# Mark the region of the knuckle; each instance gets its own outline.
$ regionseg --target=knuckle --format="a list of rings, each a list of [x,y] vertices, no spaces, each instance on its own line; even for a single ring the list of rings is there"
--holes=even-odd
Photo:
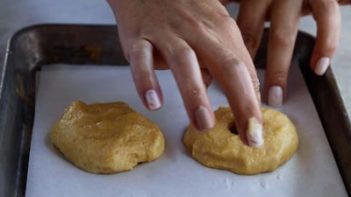
[[[133,64],[137,63],[139,64],[143,62],[139,62],[145,59],[143,58],[145,54],[145,49],[140,43],[134,42],[130,47],[127,53],[125,53],[125,55],[130,63]]]
[[[183,47],[174,48],[172,51],[172,55],[176,58],[183,58],[189,56],[195,56],[195,53],[190,47],[186,46],[181,46]]]
[[[226,27],[236,26],[234,27],[238,26],[237,25],[235,20],[229,15],[222,15],[220,18],[221,20],[219,24],[221,24],[225,26]]]
[[[272,30],[270,33],[270,39],[281,46],[286,47],[293,46],[295,43],[295,36],[290,32],[294,32],[288,28],[284,30],[278,29],[280,30]]]
[[[223,69],[227,71],[230,71],[231,68],[236,67],[240,65],[239,61],[236,57],[231,56],[223,58],[222,62],[221,63],[222,70]]]
[[[275,70],[277,71],[273,71],[268,78],[269,79],[269,83],[270,85],[275,84],[280,85],[284,87],[286,84],[287,77],[288,75],[287,71],[283,70]]]
[[[223,13],[217,13],[217,14],[213,16],[212,20],[211,25],[207,25],[207,27],[210,27],[218,32],[224,30],[232,28],[234,25],[236,28],[236,22],[229,14]]]
[[[205,97],[206,95],[203,90],[204,89],[199,86],[192,85],[190,86],[191,85],[184,87],[182,94],[185,99],[185,103],[186,102],[189,104],[187,105],[201,102]]]
[[[251,49],[254,48],[259,45],[259,41],[256,36],[251,33],[248,33],[253,31],[242,31],[242,36],[245,44],[247,48]]]
[[[330,43],[326,43],[326,45],[323,49],[324,52],[328,54],[332,54],[336,51],[337,47],[337,44],[334,42],[328,42]]]
[[[227,19],[232,19],[232,18],[229,13],[225,8],[221,6],[221,9],[218,9],[216,13],[216,16],[220,18]]]
[[[219,18],[225,23],[230,23],[228,24],[236,23],[234,19],[228,14],[221,14],[223,15],[219,15]]]
[[[132,53],[134,52],[138,52],[145,49],[146,48],[151,47],[151,44],[147,41],[142,39],[140,40],[134,41],[131,46],[130,48],[130,52]]]
[[[129,61],[134,61],[140,59],[141,56],[143,55],[141,50],[139,50],[131,49],[130,51],[129,49],[128,56]]]
[[[211,17],[219,22],[228,21],[228,19],[231,19],[231,17],[229,13],[225,7],[224,6],[220,6],[218,7],[217,7],[215,11],[211,13]]]
[[[323,0],[319,1],[315,1],[320,3],[319,4],[320,9],[327,10],[332,9],[336,9],[338,8],[338,4],[336,0]]]
[[[243,66],[243,63],[238,59],[232,55],[227,57],[222,58],[222,60],[218,66],[219,66],[219,70],[221,71],[223,77],[226,78],[231,78],[233,73],[234,73],[236,68]]]
[[[189,21],[189,28],[190,26],[192,30],[193,29],[196,32],[203,33],[208,31],[208,27],[205,23],[198,20],[193,20]]]
[[[325,47],[322,52],[329,55],[335,54],[334,53],[336,50],[336,46],[331,46],[329,45]]]
[[[219,48],[223,48],[223,46],[228,46],[233,44],[233,43],[230,38],[237,37],[241,36],[240,32],[233,18],[227,17],[221,17],[218,19],[217,17],[214,22],[210,24],[202,23],[199,30],[199,35],[203,37],[207,42],[211,43],[216,46],[219,46]]]

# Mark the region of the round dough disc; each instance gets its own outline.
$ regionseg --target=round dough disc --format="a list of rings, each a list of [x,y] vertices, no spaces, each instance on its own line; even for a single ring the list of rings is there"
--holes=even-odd
[[[272,171],[290,159],[296,151],[298,146],[298,136],[295,127],[286,115],[276,110],[265,108],[262,109],[263,117],[264,138],[265,142],[261,147],[257,148],[250,147],[242,143],[238,135],[231,132],[234,122],[234,118],[229,107],[221,107],[215,111],[216,123],[215,127],[204,133],[199,132],[191,126],[188,127],[184,136],[183,141],[187,149],[191,153],[192,157],[207,167],[228,170],[238,174],[242,174],[249,175]]]
[[[165,144],[163,135],[158,127],[143,116],[132,109],[126,104],[121,102],[100,104],[94,104],[88,105],[80,101],[74,101],[71,105],[65,112],[62,118],[53,127],[50,137],[53,144],[63,153],[64,157],[80,168],[87,171],[95,173],[112,173],[129,170],[140,163],[152,161],[157,158],[163,153]]]

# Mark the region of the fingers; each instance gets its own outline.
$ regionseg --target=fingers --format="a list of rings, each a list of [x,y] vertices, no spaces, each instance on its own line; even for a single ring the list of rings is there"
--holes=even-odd
[[[261,146],[263,142],[261,116],[260,108],[259,107],[249,73],[244,63],[232,59],[231,64],[227,64],[225,69],[232,77],[231,81],[229,78],[222,81],[222,83],[226,92],[230,105],[237,120],[238,125],[238,129],[242,140],[252,147]]]
[[[240,33],[233,24],[228,24],[230,28],[227,34],[221,36],[227,39],[227,43],[222,42],[220,38],[213,38],[202,39],[202,42],[192,43],[200,57],[208,63],[208,69],[213,77],[219,82],[227,97],[233,113],[236,118],[236,126],[241,139],[245,144],[256,147],[263,144],[262,123],[261,113],[252,78],[250,75],[248,68],[255,69],[249,54],[245,49]]]
[[[188,113],[190,118],[198,130],[206,130],[214,126],[214,116],[209,101],[207,97],[206,88],[211,82],[212,78],[206,69],[200,69],[195,53],[191,49],[184,41],[179,40],[172,42],[162,42],[171,44],[169,46],[159,45],[162,49],[160,50],[165,54],[166,60],[170,65],[179,87]],[[148,41],[143,39],[139,39],[134,41],[128,54],[128,58],[130,62],[134,81],[139,95],[146,107],[151,110],[158,110],[162,105],[162,93],[153,67],[154,63],[153,58],[153,45]]]
[[[340,12],[338,4],[336,0],[320,0],[318,1],[311,1],[311,6],[314,17],[317,23],[317,34],[316,43],[313,52],[311,60],[311,67],[317,75],[323,76],[330,64],[331,59],[334,54],[339,41],[340,35],[340,29],[341,25]]]
[[[240,30],[246,46],[250,54],[253,59],[255,58],[258,47],[259,47],[264,28],[265,17],[269,4],[265,1],[248,0],[244,1],[240,4],[240,9],[237,21],[237,24]]]
[[[155,44],[161,52],[169,65],[174,76],[183,99],[183,101],[189,117],[194,126],[199,130],[202,131],[209,129],[213,127],[215,122],[214,116],[207,94],[205,84],[203,80],[198,61],[194,51],[190,47],[185,41],[175,37],[171,36],[170,38],[164,39],[168,41],[160,41]]]
[[[243,142],[251,146],[259,146],[263,144],[261,114],[259,106],[249,73],[244,63],[236,59],[229,59],[224,62],[220,68],[223,71],[215,75],[220,78],[219,81],[224,90],[227,97],[230,105],[235,116],[239,134]],[[259,127],[252,130],[251,122],[253,123]]]
[[[268,104],[274,107],[278,107],[282,105],[284,97],[286,94],[286,89],[288,73],[291,62],[293,51],[298,30],[298,21],[300,16],[300,12],[302,4],[302,0],[298,0],[294,1],[276,1],[276,2],[271,9],[271,26],[269,34],[269,38],[267,60],[264,95],[266,100]]]
[[[153,48],[150,42],[146,40],[142,39],[137,39],[132,45],[129,51],[129,60],[131,65],[131,69],[133,77],[138,93],[144,104],[149,110],[155,110],[159,109],[162,105],[162,93],[156,76],[153,67]]]

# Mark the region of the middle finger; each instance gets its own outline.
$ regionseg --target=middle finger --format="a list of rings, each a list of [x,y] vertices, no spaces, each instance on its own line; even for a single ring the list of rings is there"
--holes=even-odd
[[[214,115],[207,95],[206,88],[195,52],[192,49],[185,41],[173,35],[168,35],[168,34],[154,43],[158,47],[165,59],[169,65],[172,72],[176,80],[179,89],[183,99],[183,101],[189,117],[194,126],[199,130],[202,131],[212,128],[214,125]]]

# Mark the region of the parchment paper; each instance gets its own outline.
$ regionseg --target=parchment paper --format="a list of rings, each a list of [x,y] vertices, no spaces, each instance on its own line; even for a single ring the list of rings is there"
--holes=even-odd
[[[36,103],[35,118],[30,155],[26,193],[27,197],[118,197],[171,197],[198,196],[202,197],[247,196],[283,196],[287,197],[308,196],[328,197],[333,196],[347,196],[346,191],[316,111],[300,72],[297,68],[292,68],[289,81],[289,99],[280,110],[286,113],[296,125],[299,133],[300,145],[298,151],[290,161],[272,173],[250,176],[240,176],[230,172],[207,168],[193,160],[186,151],[181,141],[184,130],[189,123],[174,81],[169,71],[161,71],[157,73],[164,93],[165,106],[161,110],[154,112],[147,111],[143,106],[138,97],[128,67],[72,67],[61,65],[45,69],[40,72]],[[133,171],[110,175],[99,175],[88,173],[77,168],[63,158],[51,144],[48,137],[49,132],[52,126],[61,116],[66,108],[73,101],[79,99],[87,103],[101,102],[124,101],[159,125],[164,134],[166,141],[166,148],[164,154],[156,161],[138,166]],[[215,110],[220,105],[227,105],[227,101],[217,86],[213,84],[209,89],[210,98]]]

